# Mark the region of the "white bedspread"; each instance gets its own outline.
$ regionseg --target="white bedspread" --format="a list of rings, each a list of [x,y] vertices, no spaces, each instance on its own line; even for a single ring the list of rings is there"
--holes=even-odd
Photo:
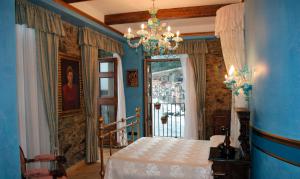
[[[172,178],[181,179],[212,179],[211,172],[211,167],[212,163],[208,160],[209,155],[210,141],[202,140],[190,140],[170,138],[152,138],[146,137],[140,139],[134,143],[112,155],[107,163],[105,175],[105,179],[167,179]]]

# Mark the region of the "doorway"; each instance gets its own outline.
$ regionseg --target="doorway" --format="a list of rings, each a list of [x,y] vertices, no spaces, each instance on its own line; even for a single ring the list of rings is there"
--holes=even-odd
[[[98,116],[102,116],[104,121],[104,124],[108,124],[116,121],[117,111],[118,102],[118,98],[117,87],[118,89],[117,80],[117,64],[117,58],[107,57],[105,58],[98,58],[98,71],[99,89],[97,101],[97,108]],[[104,130],[105,133],[116,129],[116,125],[114,125]],[[104,137],[104,145],[109,145],[110,140],[107,136],[105,139]],[[116,134],[113,141],[115,145],[117,141]]]
[[[182,67],[179,59],[145,59],[144,64],[144,77],[145,117],[145,132],[146,136],[156,137],[169,137],[182,138],[184,133],[184,127],[185,105],[184,101],[185,97],[185,94],[183,86],[183,78]]]

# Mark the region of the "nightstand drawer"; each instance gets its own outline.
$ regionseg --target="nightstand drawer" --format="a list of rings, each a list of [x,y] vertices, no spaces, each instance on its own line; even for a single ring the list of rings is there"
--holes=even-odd
[[[224,161],[220,162],[214,162],[212,167],[214,179],[248,179],[249,177],[249,163],[241,162],[237,161],[233,161],[227,162]]]
[[[250,161],[246,160],[243,160],[240,156],[240,151],[239,149],[235,149],[235,155],[229,158],[223,158],[222,154],[220,153],[220,149],[216,148],[210,148],[210,155],[209,159],[213,162],[212,168],[214,179],[249,179],[250,175]]]

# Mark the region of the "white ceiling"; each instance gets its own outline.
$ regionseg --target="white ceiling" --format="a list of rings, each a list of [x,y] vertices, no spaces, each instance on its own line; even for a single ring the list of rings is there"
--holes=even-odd
[[[128,12],[143,11],[148,10],[152,5],[152,0],[92,0],[90,1],[85,1],[76,3],[72,3],[71,5],[100,20],[100,21],[104,22],[104,15]],[[179,29],[181,33],[185,33],[206,32],[214,31],[214,17],[209,17],[207,18],[195,18],[185,19],[169,20],[163,21],[170,25],[174,31]],[[221,4],[242,2],[240,0],[156,0],[155,5],[157,7],[160,9],[176,8],[181,7],[200,6],[205,5]],[[126,24],[112,25],[112,27],[124,33],[130,25],[134,29],[138,29],[141,23],[129,23],[131,24]]]
[[[162,23],[165,22],[169,25],[171,26],[173,32],[175,32],[179,29],[180,33],[186,33],[205,32],[210,32],[214,31],[214,23],[215,17],[206,17],[204,18],[195,18],[185,19],[167,20],[163,20]],[[140,27],[141,23],[131,23],[129,24],[122,24],[114,25],[110,26],[120,31],[121,32],[127,32],[128,27],[130,27],[134,30],[136,30],[140,29]],[[146,24],[146,23],[147,22],[143,23]]]

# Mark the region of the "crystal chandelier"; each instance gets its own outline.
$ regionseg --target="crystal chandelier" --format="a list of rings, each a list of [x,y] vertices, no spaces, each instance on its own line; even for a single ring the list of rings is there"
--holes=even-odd
[[[184,40],[180,37],[179,38],[180,33],[178,30],[176,33],[176,37],[171,31],[171,27],[166,25],[166,23],[161,24],[159,19],[156,17],[158,9],[156,8],[155,8],[154,4],[155,0],[152,0],[153,4],[152,8],[148,11],[151,16],[148,20],[147,25],[141,24],[141,29],[136,32],[137,36],[138,42],[136,42],[132,43],[132,41],[135,37],[130,27],[128,28],[128,32],[124,34],[124,37],[127,38],[128,45],[133,48],[136,48],[142,45],[144,50],[147,54],[148,56],[157,55],[164,55],[170,53],[178,48],[179,44],[179,43]]]

